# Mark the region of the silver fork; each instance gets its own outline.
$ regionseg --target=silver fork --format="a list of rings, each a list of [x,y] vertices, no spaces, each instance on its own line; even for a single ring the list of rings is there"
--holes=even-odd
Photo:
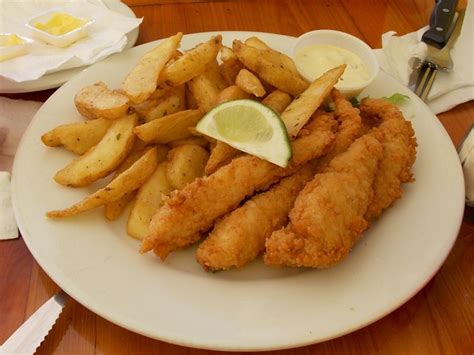
[[[438,70],[449,71],[453,69],[453,63],[450,55],[450,51],[454,45],[461,31],[463,21],[465,12],[465,8],[458,13],[455,26],[449,39],[445,46],[440,50],[437,49],[428,45],[428,55],[424,60],[421,65],[417,82],[415,88],[415,94],[419,96],[425,102],[430,91],[436,76]]]

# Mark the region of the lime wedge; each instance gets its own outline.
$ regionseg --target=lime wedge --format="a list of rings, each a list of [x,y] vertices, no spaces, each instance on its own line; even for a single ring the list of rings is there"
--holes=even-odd
[[[217,106],[206,114],[198,123],[196,127],[197,131],[223,142],[237,149],[273,163],[282,167],[286,167],[292,155],[292,150],[285,125],[278,114],[270,108],[256,101],[245,99],[226,102]]]

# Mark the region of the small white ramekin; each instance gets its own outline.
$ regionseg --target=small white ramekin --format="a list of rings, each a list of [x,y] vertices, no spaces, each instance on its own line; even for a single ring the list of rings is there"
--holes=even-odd
[[[307,76],[304,71],[296,60],[296,54],[300,49],[310,45],[318,44],[331,45],[343,48],[352,52],[361,58],[365,65],[369,74],[369,79],[358,85],[352,85],[346,82],[339,82],[336,86],[341,92],[344,95],[348,98],[358,96],[363,89],[369,85],[374,80],[378,73],[379,69],[379,65],[373,50],[364,42],[356,37],[344,32],[329,30],[315,30],[304,34],[298,37],[293,48],[293,57],[297,68],[301,75],[307,80],[311,82],[316,79]]]
[[[33,41],[30,39],[17,34],[15,35],[21,39],[23,43],[13,46],[0,46],[0,62],[4,61],[20,56],[27,54],[31,45]],[[0,37],[14,35],[11,33],[0,33]]]
[[[40,30],[33,25],[38,22],[47,22],[55,12],[65,12],[57,9],[53,9],[32,18],[28,21],[26,25],[31,32],[32,37],[61,48],[66,47],[79,40],[87,36],[88,36],[88,28],[93,24],[94,20],[90,19],[87,19],[75,16],[77,18],[86,22],[83,25],[69,32],[62,35],[53,35],[45,31]],[[74,16],[73,13],[69,15]]]

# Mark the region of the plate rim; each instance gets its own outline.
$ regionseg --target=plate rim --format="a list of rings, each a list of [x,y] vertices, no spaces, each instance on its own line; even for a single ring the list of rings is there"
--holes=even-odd
[[[134,332],[151,338],[182,346],[211,350],[232,351],[263,351],[287,349],[314,344],[336,338],[350,333],[374,323],[392,312],[404,304],[420,291],[433,277],[437,273],[444,263],[456,241],[462,224],[464,207],[459,209],[456,223],[457,227],[455,235],[452,239],[449,247],[444,250],[443,257],[439,259],[439,264],[432,268],[430,275],[414,289],[402,299],[394,303],[383,312],[378,313],[376,317],[372,317],[365,322],[353,327],[342,330],[329,336],[317,338],[306,337],[305,341],[298,340],[294,342],[289,342],[284,345],[280,344],[267,346],[263,345],[235,347],[218,344],[204,344],[192,339],[184,339],[178,334],[156,334],[145,331],[132,324],[124,324],[123,317],[117,317],[101,311],[100,307],[93,302],[76,298],[76,294],[85,295],[74,285],[65,285],[63,270],[58,269],[54,271],[61,274],[61,280],[53,275],[43,266],[48,263],[40,255],[36,255],[30,244],[31,236],[19,212],[19,204],[17,191],[19,187],[15,178],[18,167],[17,160],[15,155],[12,178],[12,199],[14,211],[18,221],[18,225],[26,245],[35,259],[48,276],[69,294],[74,295],[74,299],[92,312],[117,325]],[[265,32],[243,31],[211,31],[186,34],[187,35],[213,35],[218,33],[225,34],[260,34],[285,37],[296,39],[296,37],[285,35]],[[423,105],[425,111],[437,121],[436,125],[443,135],[452,143],[450,138],[444,127],[438,119],[420,99],[416,98],[416,105]],[[41,115],[42,107],[31,121],[25,133],[29,130],[31,126]],[[152,43],[159,43],[160,39],[129,49],[134,50]],[[387,74],[382,72],[377,75],[383,75],[395,82],[397,82]],[[21,151],[24,142],[23,137],[17,151]],[[459,184],[459,188],[464,192],[464,184]],[[92,70],[93,65],[83,71]],[[462,180],[462,170],[460,174]]]

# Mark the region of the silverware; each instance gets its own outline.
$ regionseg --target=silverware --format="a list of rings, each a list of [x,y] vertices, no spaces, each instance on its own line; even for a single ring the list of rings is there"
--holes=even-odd
[[[444,47],[448,40],[451,27],[454,17],[458,2],[458,0],[437,0],[431,15],[429,29],[423,34],[422,41],[433,47],[440,49]]]
[[[429,45],[428,46],[428,54],[421,65],[415,89],[415,94],[419,96],[424,101],[425,101],[436,77],[438,70],[449,71],[453,69],[453,63],[450,55],[450,51],[454,45],[461,31],[465,10],[461,10],[458,14],[453,31],[452,32],[446,45],[440,50]]]
[[[0,348],[0,354],[33,354],[50,331],[63,309],[68,296],[64,291],[60,291],[51,298],[35,312],[14,332]]]

